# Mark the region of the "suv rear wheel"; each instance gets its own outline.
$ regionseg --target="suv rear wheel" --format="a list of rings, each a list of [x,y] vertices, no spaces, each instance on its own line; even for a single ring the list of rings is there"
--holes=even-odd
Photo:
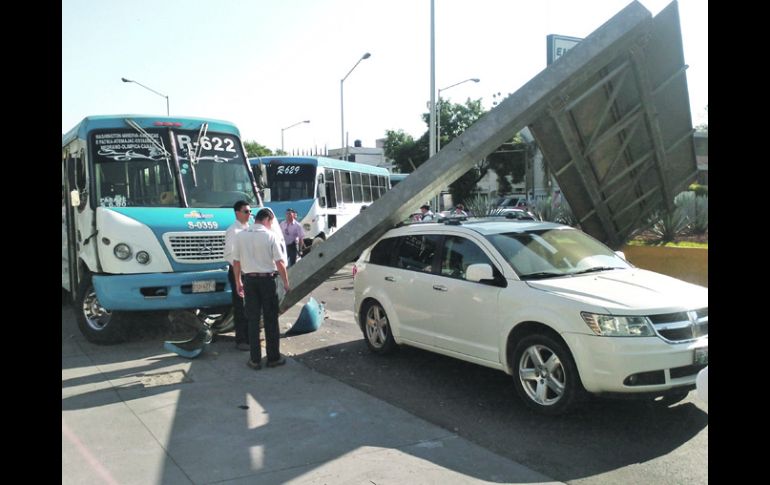
[[[361,312],[363,324],[362,328],[367,345],[371,351],[376,353],[385,354],[392,352],[397,346],[393,338],[387,315],[385,311],[377,301],[371,300],[364,304]]]
[[[518,393],[528,407],[542,414],[557,415],[565,413],[575,405],[584,391],[572,356],[563,344],[550,336],[542,334],[534,334],[521,339],[515,347],[513,356],[514,372],[513,380]]]

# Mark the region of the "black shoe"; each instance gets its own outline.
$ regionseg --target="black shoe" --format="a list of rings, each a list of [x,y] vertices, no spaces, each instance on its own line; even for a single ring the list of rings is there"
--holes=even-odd
[[[267,367],[271,368],[283,365],[286,363],[286,359],[282,356],[277,359],[278,360],[272,361],[267,361]]]
[[[253,362],[250,358],[247,362],[247,366],[255,370],[259,370],[262,368],[261,363],[257,362]]]

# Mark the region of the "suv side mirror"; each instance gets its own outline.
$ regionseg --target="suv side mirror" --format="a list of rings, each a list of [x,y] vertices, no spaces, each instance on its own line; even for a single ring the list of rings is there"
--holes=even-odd
[[[471,281],[478,282],[482,280],[492,280],[494,279],[492,267],[486,263],[478,263],[469,265],[466,269],[465,280]]]

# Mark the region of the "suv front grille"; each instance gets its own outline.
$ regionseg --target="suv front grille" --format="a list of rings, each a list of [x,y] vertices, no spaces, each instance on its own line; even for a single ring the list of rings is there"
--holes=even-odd
[[[211,231],[209,232],[200,232],[190,233],[186,232],[178,233],[164,233],[163,239],[174,260],[181,263],[204,263],[224,261],[225,231]]]
[[[665,340],[671,342],[685,342],[708,336],[708,308],[703,308],[693,311],[654,315],[649,316],[657,334]]]

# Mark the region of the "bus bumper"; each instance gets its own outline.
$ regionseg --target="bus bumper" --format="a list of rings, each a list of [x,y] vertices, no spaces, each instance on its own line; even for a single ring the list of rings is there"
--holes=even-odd
[[[133,311],[200,308],[231,305],[231,291],[226,270],[216,270],[193,272],[146,274],[95,275],[91,278],[100,304],[107,310],[124,310]]]

